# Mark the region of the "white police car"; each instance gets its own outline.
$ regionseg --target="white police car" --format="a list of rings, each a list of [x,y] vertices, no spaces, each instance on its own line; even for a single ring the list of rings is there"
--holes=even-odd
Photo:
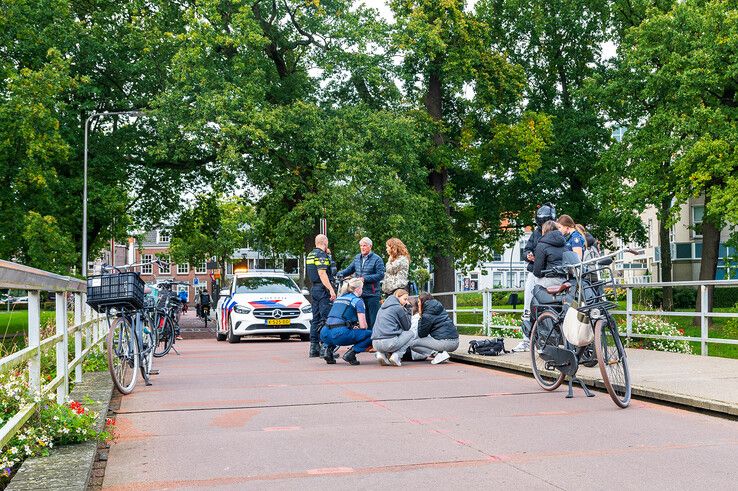
[[[299,335],[303,341],[308,341],[312,316],[311,306],[305,296],[309,292],[299,289],[295,282],[283,272],[263,271],[252,271],[235,273],[229,288],[221,290],[215,311],[216,321],[216,337],[219,342],[227,339],[229,343],[238,343],[242,336],[278,336],[282,339],[287,339],[292,335]]]

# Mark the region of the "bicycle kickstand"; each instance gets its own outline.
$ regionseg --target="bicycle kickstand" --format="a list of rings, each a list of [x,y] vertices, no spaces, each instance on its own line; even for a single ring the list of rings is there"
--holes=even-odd
[[[577,377],[571,377],[568,383],[568,393],[566,398],[573,398],[573,383],[578,382],[581,386],[587,398],[588,397],[593,397],[596,395],[591,392],[583,381]]]
[[[173,349],[176,354],[176,355],[180,356],[180,354],[177,349],[173,346],[171,348]]]

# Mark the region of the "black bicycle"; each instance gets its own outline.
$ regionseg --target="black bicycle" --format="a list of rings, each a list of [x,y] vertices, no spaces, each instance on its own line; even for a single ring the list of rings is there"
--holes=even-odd
[[[155,373],[152,368],[155,347],[158,342],[156,329],[145,307],[145,285],[137,272],[126,271],[132,268],[156,263],[161,265],[159,260],[115,267],[102,265],[103,274],[89,277],[87,281],[87,303],[98,312],[105,313],[109,328],[106,340],[108,364],[109,370],[116,389],[123,394],[129,394],[135,387],[139,370],[147,386],[151,384],[149,376]]]
[[[173,290],[173,286],[181,284],[186,285],[187,283],[171,281],[167,281],[159,283],[159,295],[155,306],[152,304],[149,308],[150,314],[154,320],[154,326],[156,326],[158,337],[158,342],[154,354],[155,357],[162,357],[169,353],[175,343],[180,330],[179,323],[182,302]]]
[[[631,395],[631,382],[627,355],[619,334],[616,323],[610,311],[617,305],[606,297],[615,292],[613,273],[611,267],[614,257],[623,252],[634,252],[627,249],[623,249],[614,253],[579,263],[578,256],[565,253],[565,265],[550,271],[568,278],[563,284],[546,288],[538,286],[534,289],[532,308],[536,319],[530,334],[532,367],[534,376],[540,386],[547,391],[555,390],[569,377],[569,388],[567,398],[573,397],[573,383],[579,383],[588,398],[594,396],[576,375],[580,364],[589,367],[598,365],[606,389],[615,404],[622,408],[629,406]],[[562,328],[564,318],[569,308],[575,308],[594,333],[594,341],[586,346],[575,346],[566,340]]]

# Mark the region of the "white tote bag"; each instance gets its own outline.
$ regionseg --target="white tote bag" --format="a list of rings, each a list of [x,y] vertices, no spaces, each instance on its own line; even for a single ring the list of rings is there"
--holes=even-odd
[[[562,326],[562,331],[564,336],[569,343],[576,346],[586,346],[593,342],[594,338],[594,333],[588,318],[585,314],[578,312],[576,308],[577,304],[574,302],[569,308],[565,316]]]

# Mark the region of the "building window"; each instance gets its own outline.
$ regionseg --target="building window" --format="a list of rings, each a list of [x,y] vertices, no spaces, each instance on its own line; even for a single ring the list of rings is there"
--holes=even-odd
[[[171,274],[171,266],[170,264],[171,260],[170,256],[163,256],[161,257],[162,263],[159,267],[159,273],[162,274]]]
[[[647,247],[651,247],[653,243],[652,239],[653,229],[653,219],[648,218],[647,231],[648,236],[647,243]]]
[[[502,255],[499,253],[493,252],[492,255],[492,260],[495,261],[501,261],[502,259]]]
[[[157,242],[162,243],[169,243],[171,239],[171,232],[167,230],[159,230],[158,233],[158,237]]]
[[[702,226],[704,215],[704,205],[696,205],[691,208],[692,213],[692,217],[693,238],[702,237]]]
[[[621,142],[624,134],[626,130],[624,127],[618,126],[613,129],[611,135],[613,139],[619,143]]]
[[[502,286],[502,273],[500,272],[493,272],[493,286],[498,288]]]
[[[177,264],[177,274],[180,275],[185,275],[189,274],[189,263],[185,263],[183,264]]]
[[[153,265],[151,264],[145,264],[141,266],[141,274],[153,274]],[[146,263],[152,261],[153,257],[151,254],[143,254],[142,257],[142,263]]]
[[[195,268],[195,273],[199,274],[203,274],[207,273],[207,261],[203,261],[199,263],[198,263]]]

